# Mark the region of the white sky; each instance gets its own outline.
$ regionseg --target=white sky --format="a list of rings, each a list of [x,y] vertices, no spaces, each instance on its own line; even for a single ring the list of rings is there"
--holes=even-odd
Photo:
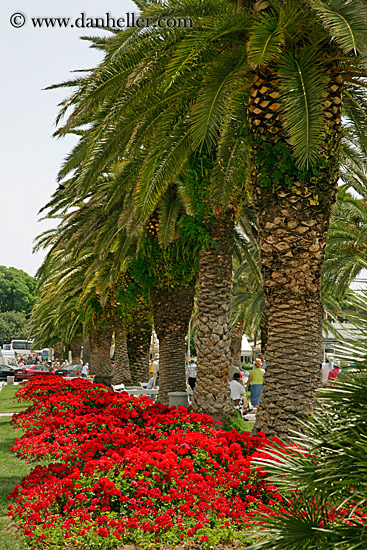
[[[113,18],[124,17],[127,12],[138,12],[132,1],[126,0],[20,0],[1,0],[0,37],[2,53],[0,63],[1,70],[0,113],[1,126],[0,147],[1,168],[0,203],[1,212],[0,235],[1,250],[0,265],[16,267],[34,276],[43,259],[43,253],[32,254],[33,242],[36,236],[50,227],[50,222],[38,222],[38,211],[49,199],[56,187],[56,176],[63,159],[71,148],[74,142],[72,138],[57,140],[51,137],[55,129],[54,123],[58,110],[57,104],[68,94],[68,90],[42,91],[46,86],[67,80],[71,77],[70,70],[92,68],[102,59],[102,53],[90,48],[87,42],[80,40],[79,36],[88,36],[104,33],[95,29],[61,28],[33,28],[31,17],[69,17],[76,20],[83,11],[86,17],[104,17],[108,11]],[[20,28],[11,27],[10,19],[13,13],[22,13],[26,18],[26,24]]]

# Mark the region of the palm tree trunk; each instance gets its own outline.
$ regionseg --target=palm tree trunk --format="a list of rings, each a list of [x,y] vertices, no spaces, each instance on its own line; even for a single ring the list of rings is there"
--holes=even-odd
[[[187,286],[168,288],[161,288],[153,287],[150,291],[150,299],[151,303],[155,329],[159,342],[159,390],[158,399],[161,403],[168,404],[168,392],[179,391],[186,392],[185,355],[185,340],[192,311],[195,291],[195,278]]]
[[[129,360],[127,342],[127,332],[126,328],[122,323],[120,318],[115,325],[115,352],[114,361],[115,365],[114,369],[113,382],[114,385],[120,384],[131,385],[131,377]]]
[[[196,412],[208,414],[216,421],[227,416],[232,412],[229,389],[228,368],[231,357],[230,343],[231,331],[231,300],[232,278],[232,245],[234,233],[234,224],[232,212],[226,212],[213,223],[211,233],[218,246],[200,252],[199,287],[197,301],[198,314],[196,338],[197,362],[197,379],[191,407]]]
[[[72,359],[72,363],[75,364],[80,364],[81,362],[81,357],[82,339],[82,335],[75,335],[73,339],[69,346],[70,352],[71,350]]]
[[[231,355],[233,362],[237,367],[241,367],[241,355],[242,341],[244,326],[244,318],[240,318],[234,326],[232,326],[231,333],[231,342],[230,347],[231,351]]]
[[[91,360],[91,356],[90,347],[89,336],[87,335],[86,334],[83,338],[83,361],[84,363],[88,363],[90,366]]]
[[[262,355],[266,353],[267,344],[268,340],[268,321],[266,312],[264,312],[260,324],[260,331],[261,345],[261,349]]]
[[[97,366],[98,360],[98,341],[97,336],[94,335],[94,328],[90,327],[88,328],[89,344],[90,356],[89,369],[89,373],[93,375],[97,374],[96,373]]]
[[[268,324],[267,365],[263,391],[254,430],[263,430],[268,435],[287,439],[290,432],[313,407],[314,393],[319,384],[319,325],[321,271],[332,203],[336,200],[338,173],[338,155],[341,126],[341,97],[342,83],[338,75],[330,79],[330,95],[325,103],[325,112],[328,120],[324,143],[320,151],[320,163],[314,173],[300,172],[296,167],[290,153],[289,137],[284,130],[279,110],[277,84],[272,72],[255,75],[249,108],[249,123],[253,133],[251,187],[252,200],[258,215],[258,237]],[[285,173],[289,181],[274,181],[274,174]]]
[[[58,342],[53,345],[54,353],[54,359],[62,362],[64,358],[63,347],[63,342]]]
[[[149,354],[152,329],[151,314],[139,318],[135,324],[129,327],[127,337],[127,346],[130,364],[132,383],[136,384],[147,381],[149,377]]]
[[[112,332],[112,328],[108,326],[104,327],[94,327],[89,330],[89,334],[91,350],[91,362],[93,357],[92,369],[95,370],[95,383],[105,384],[106,386],[111,387],[112,377],[111,360],[110,355]]]

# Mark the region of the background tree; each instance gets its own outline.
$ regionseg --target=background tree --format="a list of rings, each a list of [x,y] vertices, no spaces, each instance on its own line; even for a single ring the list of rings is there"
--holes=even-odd
[[[17,311],[8,311],[0,313],[0,344],[2,347],[4,343],[9,343],[13,339],[29,339],[29,323],[24,313]]]
[[[0,312],[11,311],[23,312],[28,317],[35,302],[35,291],[36,283],[35,279],[23,271],[12,267],[8,268],[4,266],[0,266]]]

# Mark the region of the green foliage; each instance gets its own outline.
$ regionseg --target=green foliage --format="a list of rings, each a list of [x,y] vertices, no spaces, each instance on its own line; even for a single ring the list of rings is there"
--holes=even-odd
[[[5,342],[9,344],[12,339],[27,339],[29,336],[29,329],[28,322],[24,313],[17,311],[8,311],[0,313],[0,345],[3,345]]]
[[[235,430],[241,433],[248,432],[251,434],[254,424],[254,422],[248,422],[244,420],[239,412],[235,410],[233,415],[225,418],[222,423],[222,428],[226,431],[230,431]]]
[[[204,249],[217,245],[211,237],[211,226],[215,218],[210,203],[210,179],[214,163],[213,158],[209,155],[203,153],[196,155],[192,154],[186,163],[185,168],[180,186],[181,191],[187,203],[189,211],[191,211],[192,215],[183,216],[178,223],[179,233],[183,240],[188,243],[194,243]]]
[[[17,311],[29,315],[35,302],[35,298],[34,294],[36,284],[35,279],[23,271],[12,267],[8,268],[4,266],[0,266],[0,312],[13,311]]]
[[[366,256],[367,248],[367,202],[365,197],[356,199],[352,195],[341,188],[338,195],[338,200],[334,206],[328,238],[328,242],[326,250],[326,257],[323,269],[323,277],[327,284],[329,290],[336,296],[342,297],[348,289],[351,283],[367,266]]]
[[[158,288],[173,288],[188,284],[193,278],[197,276],[199,269],[199,248],[184,242],[180,239],[176,240],[167,247],[162,249],[155,237],[148,237],[137,255],[136,259],[132,261],[131,266],[132,273],[135,279],[144,290],[148,290],[154,286]]]
[[[278,141],[275,145],[266,141],[265,139],[260,139],[253,142],[253,151],[255,168],[257,177],[260,185],[264,187],[272,187],[273,192],[277,186],[282,186],[290,188],[295,181],[302,183],[309,182],[316,183],[316,178],[321,168],[326,162],[324,158],[320,158],[316,164],[310,168],[300,169],[297,165],[290,147],[282,141]]]
[[[283,98],[284,123],[294,143],[293,154],[300,169],[310,166],[317,166],[320,146],[320,139],[325,121],[323,115],[323,100],[326,90],[326,84],[322,83],[323,70],[319,65],[319,59],[320,51],[311,49],[309,44],[297,52],[289,51],[285,52],[279,65],[279,85]]]
[[[365,31],[366,7],[364,2],[347,2],[344,0],[334,0],[328,4],[319,0],[311,0],[311,4],[318,14],[323,23],[335,37],[345,54],[353,54],[358,55],[360,52],[360,45],[363,40]]]
[[[280,21],[266,14],[260,19],[254,23],[251,32],[251,36],[248,47],[249,51],[248,59],[251,67],[253,68],[268,64],[272,59],[280,54],[284,38],[282,35],[282,26]]]
[[[260,462],[272,476],[272,481],[278,486],[283,497],[288,504],[287,511],[272,517],[267,514],[261,514],[261,520],[266,522],[266,531],[259,542],[250,548],[256,549],[287,550],[313,550],[350,549],[361,550],[366,547],[365,518],[367,495],[367,485],[365,481],[365,473],[367,469],[366,439],[367,413],[367,381],[366,360],[362,371],[353,373],[343,372],[337,383],[323,388],[318,395],[319,406],[315,409],[307,424],[302,425],[302,433],[293,439],[299,448],[289,448],[289,454],[273,454],[274,459],[264,460]],[[366,358],[366,346],[363,354]]]

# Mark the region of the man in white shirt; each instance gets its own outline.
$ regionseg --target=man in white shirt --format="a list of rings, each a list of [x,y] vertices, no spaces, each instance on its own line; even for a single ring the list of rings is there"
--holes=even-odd
[[[82,368],[82,369],[81,373],[84,378],[84,376],[86,377],[88,376],[89,364],[87,363],[85,363]]]
[[[186,369],[187,382],[190,386],[192,390],[194,390],[196,382],[197,373],[196,366],[194,359],[191,359],[189,364],[187,368]]]
[[[234,401],[235,407],[241,407],[243,402],[243,408],[247,411],[248,405],[248,401],[245,390],[243,386],[239,381],[240,377],[239,373],[234,373],[233,378],[230,382],[231,399]]]
[[[159,354],[155,354],[154,356],[153,367],[153,389],[156,389],[159,384]]]

